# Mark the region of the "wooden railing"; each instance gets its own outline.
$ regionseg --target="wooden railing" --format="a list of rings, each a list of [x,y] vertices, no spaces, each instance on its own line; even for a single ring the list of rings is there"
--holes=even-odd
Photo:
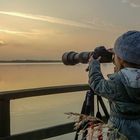
[[[48,95],[64,93],[75,92],[87,90],[89,90],[89,86],[85,84],[82,84],[78,85],[70,85],[62,86],[46,87],[30,89],[17,90],[11,91],[0,92],[0,140],[39,140],[53,137],[69,133],[74,131],[73,128],[73,122],[56,126],[41,129],[23,133],[12,135],[11,136],[10,128],[11,130],[10,123],[10,101],[13,100],[21,98],[25,98],[29,97],[38,96]],[[103,108],[104,112],[106,112],[107,114],[105,115],[108,115],[108,113],[105,107],[103,102],[101,99],[100,103]]]

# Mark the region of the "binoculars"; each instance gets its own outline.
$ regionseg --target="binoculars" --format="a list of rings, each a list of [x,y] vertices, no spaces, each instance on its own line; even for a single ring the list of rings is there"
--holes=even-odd
[[[108,51],[104,46],[100,46],[98,47],[97,47],[93,50],[95,51],[89,52],[82,52],[78,53],[73,51],[67,52],[65,52],[62,56],[62,62],[66,65],[75,65],[79,63],[83,63],[84,64],[88,63],[89,59],[91,56],[95,59],[98,59],[96,58],[101,57],[101,59],[99,61],[102,63],[108,63],[112,62],[112,58],[113,52],[109,50],[113,50],[112,49],[108,49]]]

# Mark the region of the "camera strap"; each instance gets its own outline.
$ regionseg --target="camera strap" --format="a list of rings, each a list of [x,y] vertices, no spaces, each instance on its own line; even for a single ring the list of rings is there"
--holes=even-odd
[[[97,94],[97,110],[96,117],[102,120],[102,116],[100,112],[99,101],[99,96]]]

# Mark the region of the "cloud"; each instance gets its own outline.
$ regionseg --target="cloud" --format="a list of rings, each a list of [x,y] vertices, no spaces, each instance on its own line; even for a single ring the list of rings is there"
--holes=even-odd
[[[122,31],[123,27],[120,26],[107,21],[101,19],[96,17],[95,16],[93,20],[87,20],[86,22],[90,24],[90,25],[95,27],[97,29],[103,31],[110,31],[113,32],[111,31],[118,32]]]
[[[12,30],[0,29],[0,32],[11,34],[24,34],[25,32],[14,31]]]
[[[27,36],[39,34],[39,32],[34,32],[36,31],[30,32],[25,32],[12,30],[2,29],[0,29],[0,32],[8,34],[12,34],[20,36]]]
[[[123,0],[120,2],[125,3],[129,3],[129,0]]]
[[[29,14],[17,12],[12,12],[0,11],[0,15],[1,14],[12,16],[23,18],[33,20],[37,20],[51,23],[55,23],[60,24],[72,26],[83,28],[87,28],[94,29],[93,27],[87,24],[81,23],[76,21],[64,19],[62,18],[58,18],[49,16],[39,15]]]
[[[135,0],[121,0],[122,3],[127,4],[131,7],[134,8],[140,8],[140,4],[135,2],[133,1]]]
[[[6,44],[3,40],[0,40],[0,47],[3,46],[7,45]]]
[[[140,5],[138,5],[134,3],[130,3],[130,6],[134,8],[140,8]]]
[[[14,12],[0,11],[0,14],[9,15],[7,16],[12,16],[16,17],[23,18],[31,20],[35,20],[42,21],[46,22],[59,24],[64,25],[72,26],[82,28],[90,29],[95,30],[108,31],[112,31],[112,28],[113,30],[118,32],[119,28],[120,30],[123,28],[118,27],[118,26],[108,22],[102,21],[101,19],[95,18],[95,19],[91,21],[92,20],[84,20],[80,22],[79,22],[72,20],[68,20],[66,19],[53,17],[49,16],[39,15],[23,13],[18,12]],[[35,34],[35,32],[31,31],[32,32],[22,32],[5,30],[4,32],[6,33],[13,34],[22,35],[26,35],[26,36],[28,35]],[[40,31],[38,32],[36,32],[36,34],[41,34],[44,32]],[[127,0],[122,0],[122,2],[124,2],[125,3],[129,1]]]

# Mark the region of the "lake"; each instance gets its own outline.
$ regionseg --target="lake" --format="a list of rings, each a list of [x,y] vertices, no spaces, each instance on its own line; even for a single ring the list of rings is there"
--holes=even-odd
[[[72,119],[68,119],[64,112],[75,112],[80,113],[80,112],[85,95],[85,92],[76,92],[74,93],[70,93],[58,95],[54,95],[34,97],[15,100],[11,100],[11,133],[14,134],[28,131],[41,128],[45,128],[51,126],[64,123],[73,121]],[[69,85],[80,84],[84,84],[88,83],[88,74],[85,70],[87,66],[86,64],[80,64],[73,66],[66,66],[60,63],[35,63],[23,64],[9,63],[7,64],[0,64],[0,89],[2,93],[2,91],[32,88],[47,87],[52,86]],[[113,72],[113,65],[109,64],[102,65],[102,70],[105,76],[108,74]],[[62,136],[49,139],[52,140],[66,140],[64,139],[70,140],[74,138],[74,134],[70,134]]]

